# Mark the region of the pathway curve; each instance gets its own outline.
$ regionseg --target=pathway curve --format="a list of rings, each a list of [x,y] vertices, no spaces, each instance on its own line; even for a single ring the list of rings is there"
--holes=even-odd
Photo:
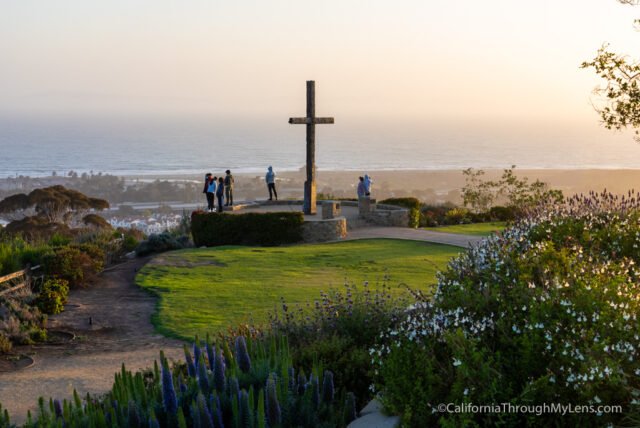
[[[480,236],[457,234],[441,232],[437,232],[420,229],[416,229],[397,227],[365,227],[356,229],[349,230],[346,240],[380,238],[385,238],[411,240],[423,241],[427,242],[451,245],[466,248],[481,241],[484,237]]]
[[[20,348],[16,350],[31,355],[35,363],[31,368],[13,372],[0,373],[0,404],[9,411],[14,423],[24,422],[28,410],[35,411],[38,397],[71,398],[74,388],[82,395],[89,393],[103,393],[112,387],[114,376],[124,362],[129,371],[147,368],[158,358],[160,350],[164,349],[169,357],[179,358],[182,342],[164,337],[155,332],[150,321],[158,299],[134,285],[135,274],[149,259],[137,259],[115,266],[102,274],[96,282],[88,288],[71,291],[64,313],[49,318],[48,328],[73,332],[77,336],[75,340],[61,345],[39,345]]]

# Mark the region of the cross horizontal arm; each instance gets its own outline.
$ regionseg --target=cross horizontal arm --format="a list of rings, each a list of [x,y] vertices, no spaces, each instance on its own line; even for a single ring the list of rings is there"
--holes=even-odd
[[[328,117],[330,118],[313,118],[313,123],[311,118],[308,118],[305,117],[301,118],[290,118],[289,120],[289,124],[334,124],[334,118]]]

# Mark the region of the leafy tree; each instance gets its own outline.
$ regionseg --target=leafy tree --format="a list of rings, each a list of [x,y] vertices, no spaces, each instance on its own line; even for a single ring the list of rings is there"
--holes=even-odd
[[[0,202],[0,217],[10,221],[19,220],[35,214],[35,209],[29,202],[29,197],[25,194],[16,194],[7,197]]]
[[[27,195],[23,194],[13,195],[0,201],[0,216],[11,220],[24,219],[29,213],[34,212],[36,216],[46,220],[50,223],[70,223],[73,219],[74,215],[80,214],[91,209],[98,210],[108,209],[109,205],[106,200],[89,197],[78,191],[66,188],[60,185],[34,190]]]
[[[10,222],[4,229],[8,234],[15,235],[21,235],[26,238],[36,240],[48,239],[53,236],[56,235],[64,237],[70,237],[73,235],[71,229],[65,224],[48,222],[45,218],[37,216],[29,216],[22,219]]]
[[[474,170],[472,167],[462,171],[465,177],[465,185],[462,190],[462,196],[464,207],[470,206],[475,212],[483,212],[488,210],[494,202],[496,195],[494,189],[497,185],[494,181],[483,181],[482,177],[486,172],[482,170]]]
[[[519,178],[514,174],[515,165],[509,169],[505,169],[499,180],[484,180],[480,178],[486,173],[482,170],[476,170],[469,168],[463,171],[466,182],[462,190],[462,194],[464,206],[477,213],[485,212],[496,203],[503,203],[517,211],[523,211],[542,202],[560,203],[563,199],[563,195],[560,190],[550,189],[547,183],[537,180],[530,184],[527,177]]]
[[[623,55],[609,51],[609,44],[604,44],[598,51],[596,57],[591,61],[582,62],[581,68],[589,68],[593,67],[597,75],[606,81],[603,86],[596,88],[595,92],[603,98],[601,106],[596,106],[596,110],[599,114],[606,128],[619,130],[633,127],[635,134],[634,139],[640,143],[640,88],[637,83],[640,78],[640,62]],[[640,0],[617,0],[621,3],[632,5],[640,4]],[[640,20],[635,19],[636,25],[640,24]]]
[[[112,228],[111,224],[107,222],[104,218],[96,214],[91,213],[87,215],[82,218],[82,222],[87,226],[96,228],[97,229],[102,229],[111,230]]]

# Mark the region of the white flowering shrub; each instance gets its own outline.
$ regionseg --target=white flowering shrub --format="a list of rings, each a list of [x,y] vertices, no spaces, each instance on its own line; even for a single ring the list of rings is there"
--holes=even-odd
[[[639,197],[618,198],[605,193],[572,198],[560,207],[541,209],[501,235],[490,238],[451,262],[446,271],[440,274],[437,290],[432,298],[420,298],[400,325],[384,335],[383,346],[371,350],[379,375],[375,385],[390,412],[403,415],[403,421],[409,426],[461,426],[466,424],[485,426],[605,426],[609,424],[638,424],[638,406],[640,398],[640,326],[637,315],[640,309],[640,219]],[[439,403],[490,405],[509,403],[516,405],[538,405],[555,403],[592,406],[589,412],[561,415],[553,412],[540,415],[520,413],[441,413],[437,407]],[[603,405],[621,405],[622,412],[607,412]]]

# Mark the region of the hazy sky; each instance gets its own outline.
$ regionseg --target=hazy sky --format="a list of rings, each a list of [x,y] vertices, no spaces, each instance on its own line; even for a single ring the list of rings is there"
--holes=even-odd
[[[610,42],[613,49],[640,57],[640,34],[633,29],[633,18],[640,16],[640,7],[624,6],[613,0],[396,0],[323,0],[314,2],[275,0],[188,0],[178,1],[156,0],[3,0],[0,7],[0,114],[74,113],[175,114],[285,117],[304,114],[305,80],[317,80],[317,114],[346,118],[433,118],[550,119],[581,123],[598,121],[590,103],[591,91],[598,82],[592,71],[579,69],[580,62],[592,58],[603,42]]]

